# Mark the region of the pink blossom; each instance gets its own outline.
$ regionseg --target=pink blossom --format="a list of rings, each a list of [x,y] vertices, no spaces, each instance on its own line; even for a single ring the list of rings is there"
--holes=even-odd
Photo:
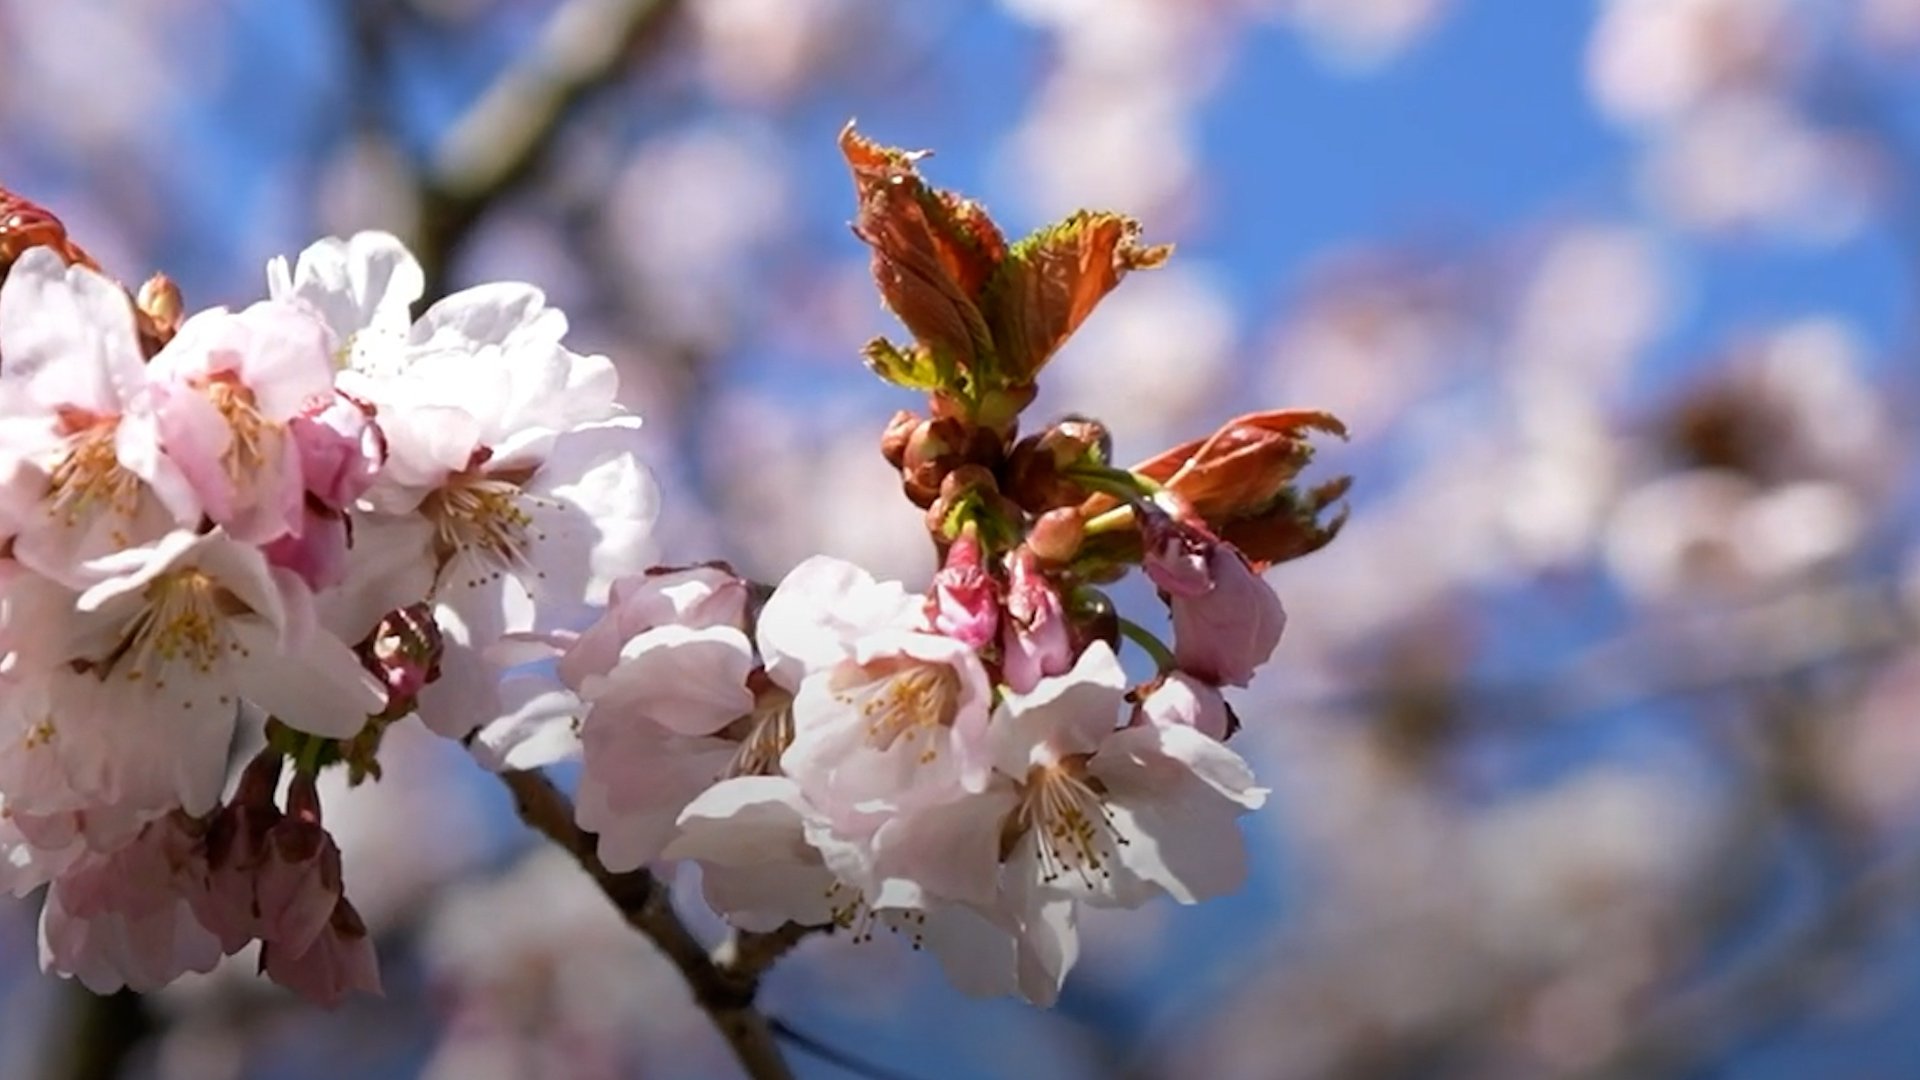
[[[855,639],[849,657],[803,680],[793,702],[793,740],[780,762],[808,799],[851,834],[870,829],[911,806],[984,785],[989,767],[987,733],[992,689],[978,655],[958,640],[920,631],[884,630]]]
[[[1116,727],[1126,679],[1112,650],[1102,641],[1086,649],[1069,674],[1043,680],[1031,694],[1006,694],[992,721],[993,776],[982,791],[921,808],[890,820],[874,837],[876,872],[918,882],[933,894],[966,900],[1027,924],[1052,897],[1070,897],[1103,906],[1134,907],[1163,892],[1185,904],[1233,890],[1245,879],[1245,852],[1235,819],[1264,802],[1266,790],[1255,786],[1244,760],[1188,725]]]
[[[1278,645],[1287,618],[1279,598],[1238,550],[1208,533],[1203,527],[1185,523],[1163,513],[1148,511],[1143,529],[1147,551],[1144,567],[1149,577],[1161,590],[1171,611],[1175,643],[1174,660],[1181,669],[1219,685],[1246,686]]]
[[[0,370],[0,499],[18,518],[12,553],[23,565],[76,589],[100,579],[89,563],[125,548],[151,542],[177,526],[195,524],[203,513],[197,497],[176,463],[162,453],[149,380],[125,293],[100,274],[80,266],[68,267],[48,248],[27,250],[9,272],[0,294],[0,346],[7,358]]]
[[[147,825],[135,839],[113,853],[89,856],[51,884],[40,921],[42,969],[76,977],[96,993],[109,993],[124,987],[143,992],[158,989],[188,971],[210,971],[222,955],[219,940],[196,920],[189,899],[204,872],[197,828],[191,820],[178,814]]]
[[[147,367],[156,391],[155,408],[165,452],[181,467],[211,519],[240,541],[257,544],[300,532],[305,489],[301,452],[288,428],[291,421],[333,397],[332,338],[325,324],[304,306],[270,301],[258,303],[237,314],[216,308],[191,317]]]
[[[747,582],[727,571],[709,565],[673,570],[656,569],[613,581],[605,613],[582,633],[560,660],[559,672],[563,681],[577,691],[586,692],[588,679],[607,675],[619,660],[622,647],[645,631],[669,624],[695,629],[726,625],[745,630]]]
[[[999,623],[1000,607],[995,585],[981,561],[980,545],[973,529],[970,525],[950,546],[945,564],[935,576],[928,602],[928,616],[935,630],[976,649],[993,640]]]
[[[1215,740],[1224,741],[1232,732],[1233,724],[1231,711],[1217,686],[1180,669],[1167,673],[1154,683],[1135,707],[1132,723],[1190,727]]]
[[[335,1007],[353,990],[376,995],[383,993],[377,958],[368,929],[348,899],[340,898],[324,928],[305,949],[298,950],[272,940],[262,944],[259,967],[270,979],[325,1007]]]
[[[1070,629],[1059,592],[1042,574],[1031,551],[1023,546],[1010,555],[1007,617],[1003,622],[1003,678],[1008,687],[1019,693],[1031,691],[1041,678],[1064,673],[1072,667],[1074,659]]]
[[[298,730],[338,738],[350,737],[384,704],[385,694],[349,648],[315,625],[311,594],[291,574],[271,568],[259,551],[217,532],[203,535],[177,531],[151,547],[132,549],[99,561],[109,577],[77,597],[41,581],[21,601],[43,612],[41,633],[22,643],[17,659],[22,670],[43,672],[50,700],[43,732],[69,782],[89,800],[159,809],[181,806],[195,815],[212,809],[221,790],[240,701],[252,702]]]

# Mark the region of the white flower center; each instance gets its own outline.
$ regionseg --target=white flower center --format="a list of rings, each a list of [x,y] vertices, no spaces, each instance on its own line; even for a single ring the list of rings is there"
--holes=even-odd
[[[67,527],[76,527],[104,512],[126,520],[137,512],[142,480],[123,466],[117,456],[116,439],[119,417],[62,416],[63,425],[70,430],[66,453],[50,472],[46,513]],[[124,529],[115,528],[110,535],[115,544],[130,545],[133,541]]]
[[[1043,883],[1053,883],[1068,875],[1075,875],[1089,888],[1111,877],[1111,865],[1118,860],[1118,849],[1129,842],[1117,833],[1099,781],[1087,774],[1084,757],[1071,757],[1052,764],[1033,766],[1022,788],[1021,801],[1009,819],[1002,849],[1010,851],[1029,831],[1034,838],[1034,850]]]
[[[211,377],[202,388],[208,399],[226,422],[231,433],[231,440],[221,459],[228,475],[237,485],[247,481],[261,470],[269,452],[267,444],[270,439],[277,439],[281,431],[280,426],[269,421],[258,412],[252,392],[229,373],[222,372]]]
[[[858,669],[866,680],[838,692],[839,701],[858,709],[867,726],[867,744],[880,752],[892,749],[896,742],[914,743],[924,737],[926,744],[919,749],[919,761],[924,764],[937,759],[942,738],[957,716],[962,687],[959,673],[949,664],[931,663],[908,657],[895,657],[873,662]]]
[[[247,656],[248,650],[232,638],[226,619],[249,609],[207,573],[195,567],[167,572],[150,583],[144,592],[145,605],[127,622],[125,632],[115,650],[93,667],[103,677],[118,673],[130,681],[148,680],[156,690],[165,686],[168,671],[184,667],[189,675],[210,676],[229,652]]]
[[[919,951],[924,948],[926,915],[924,911],[903,908],[875,909],[869,904],[863,891],[836,880],[826,890],[829,919],[837,929],[848,931],[852,944],[866,944],[873,940],[876,925],[908,938],[912,949]]]
[[[720,779],[748,776],[781,776],[780,759],[793,737],[792,695],[777,687],[769,687],[756,702],[753,712],[738,719],[720,732],[722,738],[737,739],[738,745],[732,760]]]
[[[491,580],[510,572],[532,571],[537,577],[544,574],[533,567],[527,553],[533,541],[545,538],[533,528],[534,519],[523,504],[528,498],[519,483],[498,476],[469,471],[454,476],[425,500],[421,508],[436,529],[435,547],[442,566],[461,553],[475,554]]]

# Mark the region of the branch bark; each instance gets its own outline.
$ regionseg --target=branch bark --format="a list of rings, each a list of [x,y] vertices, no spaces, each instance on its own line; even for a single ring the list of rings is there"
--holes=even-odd
[[[597,837],[576,825],[571,800],[537,769],[501,773],[523,821],[571,854],[634,929],[645,935],[680,971],[694,999],[728,1043],[747,1075],[755,1080],[792,1080],[793,1075],[775,1039],[773,1026],[754,1004],[761,977],[774,963],[813,929],[792,924],[767,934],[737,934],[710,952],[674,911],[667,888],[645,868],[626,872],[611,872],[597,856]]]
[[[420,199],[419,234],[413,247],[426,275],[428,301],[446,294],[448,266],[485,212],[503,197],[525,185],[549,155],[569,115],[586,99],[615,81],[635,57],[659,45],[680,6],[679,0],[568,0],[552,15],[540,36],[447,133],[428,162]]]

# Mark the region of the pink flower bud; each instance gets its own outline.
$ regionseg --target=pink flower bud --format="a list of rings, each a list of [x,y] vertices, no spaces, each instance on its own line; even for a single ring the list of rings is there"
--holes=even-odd
[[[936,575],[928,602],[928,615],[936,630],[976,650],[992,640],[998,630],[999,604],[994,583],[981,562],[980,547],[973,527],[969,524],[949,548],[945,565]]]
[[[1234,727],[1229,708],[1217,687],[1184,671],[1175,670],[1162,677],[1135,706],[1131,725],[1151,725],[1161,727],[1182,726],[1192,728],[1216,740],[1223,741],[1231,734]]]
[[[192,897],[195,917],[220,939],[222,950],[231,954],[254,938],[296,951],[304,951],[325,928],[342,894],[340,852],[320,822],[318,798],[311,775],[295,777],[289,795],[289,813],[283,814],[272,802],[270,786],[263,801],[257,785],[244,780],[234,802],[220,811],[209,828],[206,844],[207,875],[204,891]]]
[[[388,693],[387,717],[399,717],[410,711],[421,690],[439,677],[439,665],[444,649],[444,638],[429,603],[420,602],[390,612],[383,617],[366,643],[361,646],[363,665],[380,679]]]
[[[1190,515],[1183,500],[1162,494],[1155,505],[1140,506],[1145,571],[1165,597],[1172,615],[1176,664],[1180,669],[1217,685],[1245,686],[1278,645],[1286,620],[1279,598],[1235,547],[1216,538]]]
[[[1175,661],[1182,670],[1218,685],[1246,686],[1257,668],[1268,660],[1279,642],[1287,620],[1280,599],[1238,550],[1226,543],[1213,543],[1206,554],[1206,568],[1212,587],[1196,596],[1169,592],[1168,601],[1172,617]]]
[[[1030,693],[1042,678],[1065,673],[1073,667],[1075,659],[1071,631],[1059,593],[1041,571],[1034,553],[1022,546],[1009,557],[1009,581],[1003,637],[1003,680],[1017,693]]]
[[[350,902],[343,897],[338,900],[324,928],[305,949],[294,949],[275,941],[264,942],[260,955],[260,968],[270,979],[323,1006],[332,1007],[339,1004],[349,992],[357,990],[373,994],[383,993],[375,951],[366,926]]]
[[[329,509],[343,511],[370,488],[386,456],[385,439],[369,407],[337,392],[311,405],[287,423],[299,455],[301,472],[306,492]]]

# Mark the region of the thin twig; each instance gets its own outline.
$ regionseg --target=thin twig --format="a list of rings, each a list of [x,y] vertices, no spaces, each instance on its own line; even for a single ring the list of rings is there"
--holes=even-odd
[[[755,940],[761,937],[785,941],[788,932],[749,936],[739,946],[743,954],[768,957],[760,966],[717,962],[675,912],[667,889],[644,868],[626,872],[611,872],[597,856],[597,837],[576,825],[571,801],[541,771],[526,770],[501,773],[523,821],[570,853],[607,896],[628,924],[649,938],[680,971],[693,996],[728,1043],[747,1075],[757,1080],[792,1080],[793,1075],[775,1041],[770,1023],[754,1006],[760,975],[791,942],[776,950]]]
[[[617,80],[632,58],[659,44],[680,5],[678,0],[567,0],[549,20],[539,37],[454,125],[435,150],[427,167],[420,204],[419,235],[413,248],[426,273],[428,299],[445,295],[447,268],[485,212],[507,194],[523,186],[536,173],[558,139],[567,117],[585,100]]]

